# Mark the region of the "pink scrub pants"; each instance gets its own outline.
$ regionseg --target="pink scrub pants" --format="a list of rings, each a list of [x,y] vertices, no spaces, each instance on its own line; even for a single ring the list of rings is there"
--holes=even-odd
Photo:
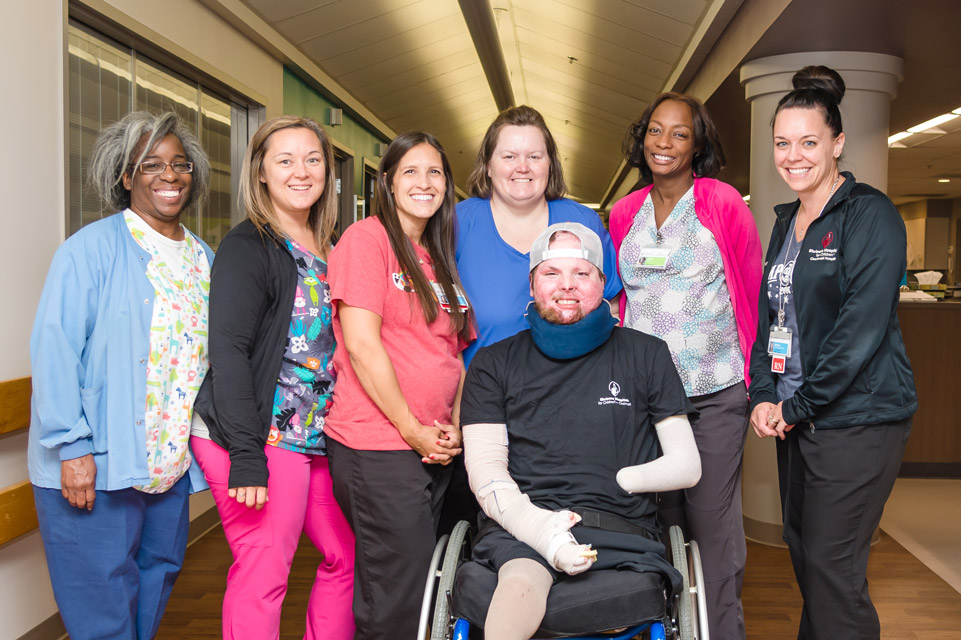
[[[228,574],[223,606],[223,636],[225,640],[278,639],[282,603],[287,590],[288,575],[301,535],[304,531],[323,556],[311,592],[307,614],[305,640],[346,640],[353,637],[355,627],[352,610],[354,559],[354,534],[333,496],[327,457],[303,454],[271,446],[265,446],[269,474],[267,503],[261,511],[240,504],[228,496],[229,457],[225,450],[210,440],[191,437],[191,448],[211,488],[234,559]]]

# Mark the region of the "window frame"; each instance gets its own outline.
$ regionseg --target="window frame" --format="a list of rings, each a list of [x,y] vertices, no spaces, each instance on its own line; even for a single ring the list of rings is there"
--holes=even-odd
[[[192,124],[202,140],[201,111],[203,97],[208,96],[229,104],[232,123],[235,116],[246,117],[246,127],[231,125],[230,130],[230,202],[229,228],[242,221],[246,216],[239,185],[244,154],[250,139],[266,118],[266,106],[245,93],[167,50],[161,44],[150,39],[78,2],[70,1],[65,19],[64,48],[65,84],[70,80],[70,57],[68,44],[71,26],[131,56],[131,91],[129,96],[128,111],[136,107],[136,86],[138,62],[143,62],[183,82],[197,87],[198,103],[197,121]],[[71,227],[71,129],[70,88],[66,85],[64,93],[64,151],[65,177],[68,183],[65,190],[64,235],[68,236],[77,231]],[[201,224],[193,231],[203,238],[203,212],[201,216]],[[164,40],[154,34],[156,40]]]

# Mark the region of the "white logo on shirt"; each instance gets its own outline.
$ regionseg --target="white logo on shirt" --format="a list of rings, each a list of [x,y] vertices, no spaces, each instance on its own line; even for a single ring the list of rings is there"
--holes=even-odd
[[[392,279],[394,286],[401,290],[409,293],[414,291],[411,280],[405,272],[392,273]]]
[[[627,398],[621,398],[617,397],[622,389],[616,381],[611,381],[608,386],[611,396],[607,397],[600,397],[598,401],[598,405],[607,405],[616,404],[622,406],[631,406],[631,401]]]

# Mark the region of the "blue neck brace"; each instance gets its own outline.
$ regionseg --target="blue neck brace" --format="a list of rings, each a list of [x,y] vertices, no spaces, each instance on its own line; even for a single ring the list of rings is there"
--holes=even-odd
[[[561,360],[569,360],[591,352],[606,342],[616,324],[616,320],[612,317],[608,304],[603,301],[598,308],[574,324],[560,325],[552,323],[542,318],[532,303],[529,307],[525,316],[531,329],[532,337],[539,350],[549,357]]]

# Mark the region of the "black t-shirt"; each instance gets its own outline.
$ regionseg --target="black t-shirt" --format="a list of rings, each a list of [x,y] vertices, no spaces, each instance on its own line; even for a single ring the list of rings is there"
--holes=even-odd
[[[660,456],[654,424],[670,416],[697,413],[687,398],[665,342],[660,339],[631,329],[615,327],[607,342],[590,353],[572,360],[554,360],[539,352],[528,330],[478,351],[467,373],[460,414],[461,424],[506,423],[508,431],[510,475],[535,505],[552,510],[580,507],[613,513],[650,529],[656,509],[649,494],[631,495],[620,488],[615,479],[620,468],[650,461]]]

